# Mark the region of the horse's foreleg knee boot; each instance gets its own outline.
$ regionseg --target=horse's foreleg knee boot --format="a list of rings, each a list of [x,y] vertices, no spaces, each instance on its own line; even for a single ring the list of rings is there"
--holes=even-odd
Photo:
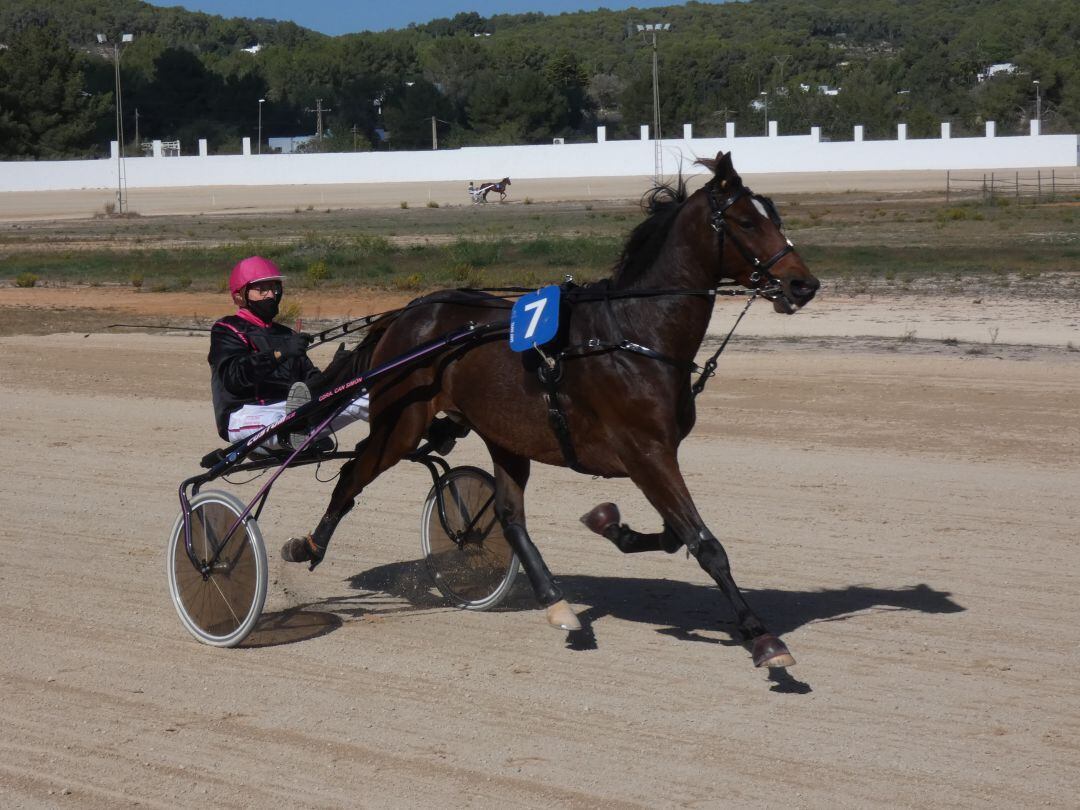
[[[562,600],[563,595],[538,550],[530,538],[524,526],[512,522],[504,527],[504,533],[510,545],[524,568],[537,600],[541,606],[546,608]]]

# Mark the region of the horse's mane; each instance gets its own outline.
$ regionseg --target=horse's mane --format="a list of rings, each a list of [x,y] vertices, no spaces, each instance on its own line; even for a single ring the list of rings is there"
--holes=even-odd
[[[680,171],[675,183],[658,183],[643,196],[641,206],[648,217],[634,228],[627,240],[615,266],[612,281],[617,284],[625,284],[637,280],[656,260],[664,241],[674,222],[675,217],[688,198],[685,182]]]

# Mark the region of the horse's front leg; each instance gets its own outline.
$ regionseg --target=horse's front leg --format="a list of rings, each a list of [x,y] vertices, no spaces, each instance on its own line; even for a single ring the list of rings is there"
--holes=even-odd
[[[788,667],[796,662],[781,639],[770,632],[749,605],[734,580],[727,554],[720,543],[704,524],[688,491],[673,450],[653,447],[624,460],[630,477],[665,521],[663,533],[641,534],[618,523],[618,511],[613,504],[602,504],[583,518],[586,525],[604,535],[625,553],[649,550],[674,551],[683,543],[701,566],[716,582],[733,607],[738,628],[744,639],[751,643],[754,666]]]
[[[538,603],[544,608],[547,622],[555,627],[570,631],[582,629],[580,622],[567,602],[526,529],[524,507],[524,491],[530,472],[530,461],[526,458],[511,454],[490,444],[488,448],[492,458],[495,472],[495,511],[508,541],[523,567],[529,580]]]

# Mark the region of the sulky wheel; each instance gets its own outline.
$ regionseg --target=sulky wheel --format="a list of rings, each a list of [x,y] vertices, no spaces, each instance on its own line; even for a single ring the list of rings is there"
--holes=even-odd
[[[438,589],[458,607],[473,610],[484,610],[499,605],[510,591],[519,568],[518,560],[508,544],[494,510],[494,478],[479,468],[462,466],[450,469],[429,492],[422,512],[421,539],[426,564]]]
[[[212,646],[229,647],[237,645],[251,632],[261,613],[265,600],[267,584],[267,560],[264,544],[256,520],[248,516],[230,535],[226,536],[246,507],[239,499],[227,492],[207,490],[191,499],[191,531],[193,551],[202,567],[220,550],[216,560],[205,573],[193,564],[186,551],[183,516],[179,516],[173,528],[167,555],[167,571],[170,594],[182,623],[199,640]]]

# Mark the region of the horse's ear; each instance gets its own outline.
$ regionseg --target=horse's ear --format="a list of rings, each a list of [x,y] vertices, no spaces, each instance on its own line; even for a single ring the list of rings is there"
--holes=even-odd
[[[740,186],[742,181],[740,177],[734,168],[732,163],[731,152],[726,153],[718,152],[715,162],[714,170],[715,176],[719,182],[720,188],[724,189]]]

